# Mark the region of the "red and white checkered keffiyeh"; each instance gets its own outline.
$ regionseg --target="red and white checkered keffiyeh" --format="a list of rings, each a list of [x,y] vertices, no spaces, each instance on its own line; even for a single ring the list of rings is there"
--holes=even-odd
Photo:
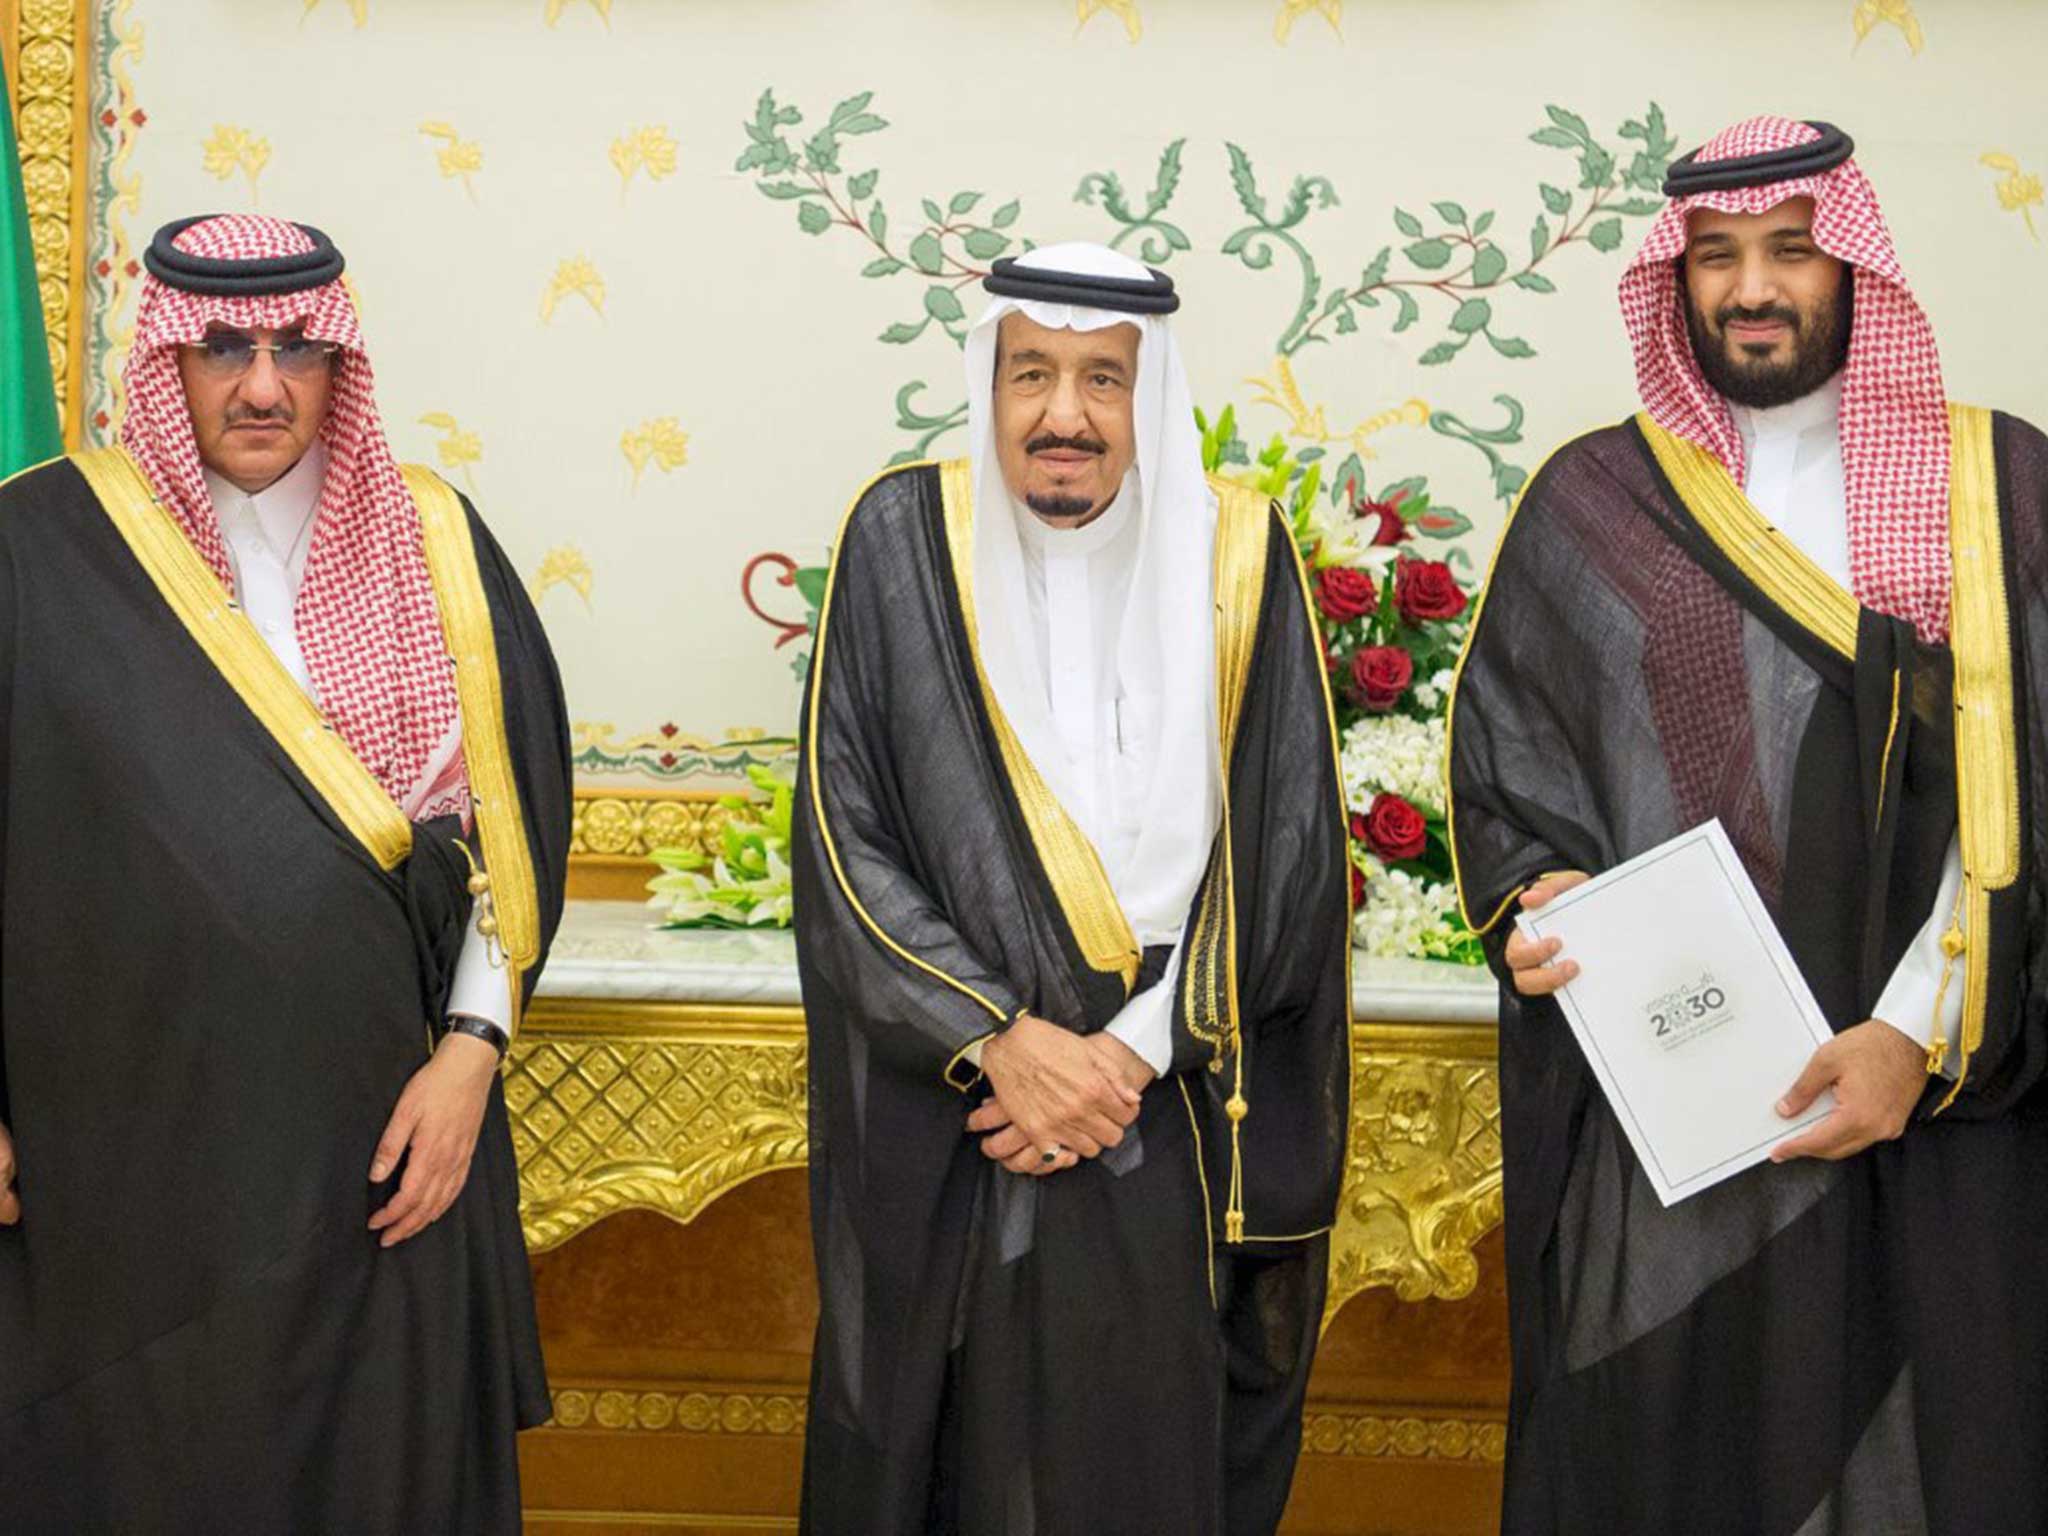
[[[1908,286],[1874,192],[1853,158],[1825,172],[1747,188],[1710,191],[1672,200],[1655,223],[1620,282],[1620,301],[1633,346],[1641,397],[1651,418],[1667,430],[1713,452],[1740,486],[1746,479],[1743,445],[1726,401],[1708,384],[1693,355],[1675,263],[1685,250],[1688,212],[1696,206],[1755,216],[1797,196],[1814,199],[1813,240],[1823,251],[1853,266],[1857,293],[1840,413],[1852,587],[1861,604],[1905,620],[1928,642],[1943,642],[1948,634],[1951,568],[1948,509],[1950,435],[1939,355],[1931,326]],[[1741,158],[1813,142],[1820,134],[1805,123],[1767,115],[1730,127],[1702,148],[1701,162]]]
[[[296,631],[319,705],[339,734],[400,807],[415,820],[469,812],[468,788],[460,748],[460,706],[422,543],[421,520],[385,438],[374,397],[374,379],[352,300],[340,281],[281,296],[211,296],[178,290],[149,275],[143,279],[136,335],[123,373],[128,405],[119,438],[225,588],[233,592],[231,565],[207,486],[177,364],[177,347],[200,340],[210,323],[248,330],[284,328],[303,322],[307,336],[340,347],[328,417],[321,433],[329,462],[295,610]],[[246,260],[308,252],[313,244],[296,225],[276,218],[242,214],[214,217],[188,227],[174,244],[194,256]]]

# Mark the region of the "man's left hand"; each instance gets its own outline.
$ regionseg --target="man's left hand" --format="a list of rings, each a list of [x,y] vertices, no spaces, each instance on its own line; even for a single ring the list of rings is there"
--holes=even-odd
[[[1890,1023],[1873,1019],[1845,1031],[1819,1048],[1776,1109],[1786,1119],[1802,1113],[1823,1090],[1834,1088],[1836,1108],[1806,1132],[1772,1149],[1771,1160],[1776,1163],[1806,1157],[1835,1161],[1851,1157],[1879,1141],[1896,1139],[1903,1133],[1927,1084],[1926,1052]]]
[[[983,1154],[1019,1174],[1042,1176],[1075,1166],[1080,1159],[1070,1150],[1063,1151],[1053,1164],[1045,1164],[1042,1153],[1014,1123],[998,1097],[992,1097],[969,1116],[968,1130],[983,1135]],[[1151,1065],[1121,1039],[1105,1031],[1083,1037],[1083,1042],[1107,1071],[1133,1091],[1141,1094],[1158,1077]]]
[[[369,1229],[383,1234],[379,1245],[387,1249],[416,1235],[444,1214],[464,1189],[486,1107],[490,1086],[498,1071],[498,1055],[490,1044],[468,1035],[451,1033],[444,1037],[432,1058],[407,1084],[375,1151],[369,1177],[373,1184],[387,1179],[409,1148],[405,1174],[397,1194],[368,1220]]]

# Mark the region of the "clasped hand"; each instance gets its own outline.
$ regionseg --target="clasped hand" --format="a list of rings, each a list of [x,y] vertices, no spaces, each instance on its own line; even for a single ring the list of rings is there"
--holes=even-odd
[[[1831,1088],[1837,1101],[1834,1110],[1803,1133],[1774,1147],[1770,1159],[1780,1163],[1807,1157],[1829,1160],[1848,1159],[1880,1141],[1901,1136],[1926,1085],[1925,1052],[1902,1032],[1882,1020],[1869,1020],[1843,1031],[1816,1050],[1799,1077],[1775,1106],[1780,1118],[1793,1118],[1806,1110],[1820,1093]],[[1563,988],[1580,972],[1577,963],[1563,956],[1558,938],[1535,942],[1517,930],[1507,941],[1505,955],[1517,992],[1528,997],[1550,996]],[[1584,873],[1572,872],[1544,877],[1521,894],[1522,909],[1533,911],[1590,878]]]
[[[1154,1078],[1152,1067],[1120,1040],[1106,1032],[1083,1036],[1026,1014],[984,1046],[981,1064],[996,1093],[968,1117],[967,1130],[983,1135],[983,1154],[1017,1173],[1038,1176],[1059,1172],[1122,1142],[1124,1131],[1137,1117],[1144,1087]]]

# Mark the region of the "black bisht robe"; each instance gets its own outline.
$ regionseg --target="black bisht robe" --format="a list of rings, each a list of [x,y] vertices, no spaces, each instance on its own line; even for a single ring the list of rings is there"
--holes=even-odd
[[[810,1041],[811,1204],[822,1308],[812,1379],[802,1522],[816,1536],[1135,1536],[1270,1532],[1279,1519],[1298,1449],[1300,1407],[1320,1317],[1349,1108],[1348,881],[1345,826],[1321,648],[1287,527],[1266,499],[1223,484],[1216,550],[1220,732],[1227,747],[1228,814],[1187,926],[1172,1075],[1153,1085],[1123,1146],[1046,1180],[1013,1175],[987,1160],[963,1122],[987,1091],[961,1052],[1025,1010],[1086,1034],[1109,1023],[1140,979],[1140,956],[1097,858],[1023,753],[981,677],[971,611],[972,505],[966,464],[905,466],[868,487],[839,541],[810,676],[794,849],[798,949]]]
[[[505,1103],[494,1084],[466,1190],[439,1222],[387,1252],[365,1225],[399,1183],[369,1184],[370,1156],[404,1085],[427,1060],[471,905],[454,818],[410,828],[364,770],[339,775],[331,739],[311,776],[253,710],[308,706],[239,612],[212,622],[236,630],[245,694],[202,648],[81,471],[90,464],[120,485],[122,458],[103,450],[29,471],[0,491],[0,870],[0,1111],[19,1152],[22,1223],[0,1231],[0,1530],[11,1536],[195,1536],[199,1533],[512,1536],[521,1528],[514,1433],[548,1414]],[[464,681],[465,745],[502,921],[534,948],[523,977],[529,991],[560,913],[570,815],[567,738],[557,675],[521,582],[479,521],[443,487],[446,512],[475,548],[466,595],[496,657],[503,731],[475,720]],[[117,498],[142,539],[195,602],[224,596],[168,516],[144,496]],[[517,804],[480,802],[508,766]]]
[[[1954,629],[1949,645],[1923,646],[1906,623],[1860,607],[1767,524],[1712,457],[1641,418],[1570,443],[1534,479],[1502,542],[1455,693],[1449,747],[1454,838],[1464,899],[1503,981],[1500,1039],[1513,1381],[1504,1528],[1515,1535],[1682,1531],[1703,1536],[2013,1536],[2048,1530],[2048,1000],[2043,984],[2048,772],[2041,687],[2048,674],[2048,438],[2010,417],[1953,406]],[[1501,960],[1516,893],[1544,871],[1604,869],[1718,815],[1835,1030],[1863,1022],[1931,907],[1960,814],[1968,946],[1953,968],[1965,1019],[1905,1136],[1846,1161],[1764,1166],[1663,1210],[1552,1000],[1521,1000]]]

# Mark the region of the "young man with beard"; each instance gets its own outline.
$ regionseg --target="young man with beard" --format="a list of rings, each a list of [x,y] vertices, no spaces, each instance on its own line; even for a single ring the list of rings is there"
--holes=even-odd
[[[1828,125],[1765,117],[1732,128],[1671,169],[1668,206],[1621,283],[1645,411],[1563,447],[1533,480],[1503,539],[1453,696],[1450,806],[1463,900],[1502,981],[1501,1063],[1514,1378],[1504,1528],[1515,1533],[1673,1530],[1758,1536],[2048,1530],[2048,1397],[2039,1378],[2048,1349],[2048,1003],[2043,896],[2048,873],[2048,745],[2039,683],[2048,660],[2048,439],[2017,419],[1947,401],[1932,331],[1911,292],[1848,136]],[[1564,1024],[1552,995],[1578,972],[1573,957],[1515,934],[1511,916],[1714,816],[1723,823],[1836,1033],[1779,1101],[1788,1117],[1832,1087],[1838,1107],[1761,1168],[1663,1209]]]

